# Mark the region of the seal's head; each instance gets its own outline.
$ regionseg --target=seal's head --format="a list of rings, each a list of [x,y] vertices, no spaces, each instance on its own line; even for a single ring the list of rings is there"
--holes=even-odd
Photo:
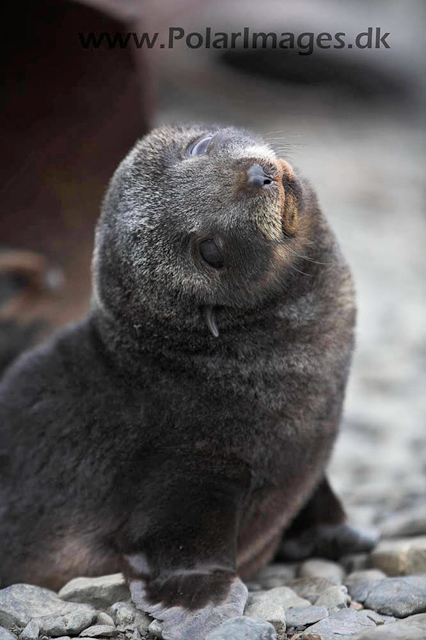
[[[180,327],[201,327],[200,309],[213,335],[218,335],[213,309],[224,307],[231,310],[248,311],[285,290],[286,273],[307,230],[304,186],[296,177],[291,167],[259,138],[243,130],[229,127],[198,126],[166,126],[153,131],[138,143],[119,166],[111,182],[97,229],[94,262],[94,302],[107,313],[128,318],[136,326],[144,316]]]

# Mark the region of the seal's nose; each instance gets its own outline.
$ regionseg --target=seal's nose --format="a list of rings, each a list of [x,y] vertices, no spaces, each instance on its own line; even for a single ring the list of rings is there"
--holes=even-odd
[[[269,176],[259,164],[255,164],[247,170],[247,185],[250,187],[261,188],[272,183],[273,181],[270,175]]]

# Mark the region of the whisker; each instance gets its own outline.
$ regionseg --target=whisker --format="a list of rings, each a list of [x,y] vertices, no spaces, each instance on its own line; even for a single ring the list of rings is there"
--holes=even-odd
[[[313,274],[309,274],[298,269],[293,265],[289,265],[291,269],[292,269],[297,272],[301,274],[309,277],[313,277]]]
[[[326,266],[337,266],[338,263],[334,262],[323,262],[315,260],[311,258],[310,257],[299,253],[295,250],[289,246],[285,247],[298,257],[302,259],[310,262],[313,263]]]

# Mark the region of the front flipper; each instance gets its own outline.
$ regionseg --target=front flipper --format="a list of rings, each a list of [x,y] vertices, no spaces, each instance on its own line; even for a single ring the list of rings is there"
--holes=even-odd
[[[159,464],[141,489],[137,507],[129,521],[121,543],[125,564],[124,569],[135,605],[155,618],[161,623],[164,640],[202,640],[208,632],[229,618],[242,615],[249,592],[236,574],[236,549],[241,506],[248,482],[247,472],[233,462],[202,457],[198,459],[193,455],[183,459],[164,462],[169,474],[162,473]]]
[[[340,501],[334,493],[325,477],[315,490],[311,497],[284,535],[276,556],[277,559],[295,561],[314,556],[335,559],[347,554],[370,552],[377,543],[378,539],[376,532],[355,527],[346,523],[346,516]]]
[[[176,573],[169,576],[156,585],[157,596],[150,595],[153,589],[153,585],[147,584],[141,580],[130,580],[130,587],[132,598],[137,607],[148,613],[161,623],[163,640],[201,640],[210,631],[218,627],[221,623],[230,618],[243,615],[244,608],[247,600],[248,592],[247,588],[237,576],[219,571]],[[153,605],[153,599],[158,601]]]

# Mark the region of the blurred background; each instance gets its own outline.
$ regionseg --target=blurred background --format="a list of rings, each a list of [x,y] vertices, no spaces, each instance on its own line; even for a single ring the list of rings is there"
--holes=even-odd
[[[337,234],[356,278],[359,314],[356,351],[348,391],[342,431],[331,462],[332,483],[345,500],[351,519],[359,524],[376,526],[387,536],[426,533],[426,325],[425,256],[426,230],[424,180],[425,166],[425,3],[421,0],[404,3],[388,0],[307,1],[249,0],[170,0],[160,3],[153,0],[40,0],[36,3],[7,0],[2,64],[2,111],[0,119],[2,169],[0,229],[0,367],[6,366],[21,348],[44,340],[57,328],[84,315],[90,299],[90,264],[94,226],[106,185],[115,168],[132,144],[153,126],[176,121],[207,121],[250,128],[261,134],[313,183],[324,211]],[[158,41],[167,43],[171,26],[190,32],[240,32],[246,27],[255,32],[330,33],[345,32],[347,42],[373,27],[373,48],[301,49],[187,47],[183,38],[169,47],[109,46],[105,39],[99,47],[83,47],[80,34],[159,33]],[[376,28],[380,28],[390,48],[374,48]]]

